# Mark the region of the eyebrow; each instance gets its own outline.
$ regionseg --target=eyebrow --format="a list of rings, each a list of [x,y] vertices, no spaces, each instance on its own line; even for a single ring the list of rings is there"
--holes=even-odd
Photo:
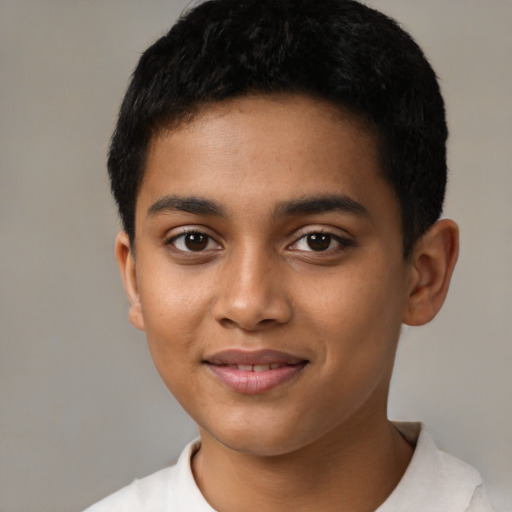
[[[303,215],[318,214],[336,211],[347,213],[361,217],[369,216],[367,209],[360,203],[344,195],[321,195],[319,196],[309,196],[289,201],[285,201],[278,204],[275,210],[275,216],[285,217],[295,215]],[[159,199],[148,208],[148,216],[154,216],[160,213],[173,212],[180,211],[198,215],[205,215],[225,218],[227,216],[223,207],[215,201],[195,196],[183,197],[175,195],[169,195]]]
[[[318,214],[336,211],[347,213],[361,217],[365,217],[369,216],[368,210],[360,203],[345,195],[322,195],[320,196],[306,197],[295,200],[284,202],[278,205],[276,212],[278,216]]]
[[[206,215],[220,217],[226,217],[224,210],[221,205],[213,201],[199,197],[182,197],[175,195],[169,195],[158,200],[148,208],[148,216],[153,216],[162,213],[180,211],[200,215]]]

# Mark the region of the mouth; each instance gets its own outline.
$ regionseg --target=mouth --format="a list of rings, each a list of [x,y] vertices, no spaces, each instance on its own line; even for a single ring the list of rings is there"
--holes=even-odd
[[[212,355],[202,361],[216,379],[235,392],[243,394],[261,394],[298,378],[309,361],[284,352],[272,350],[263,350],[250,352],[239,350],[227,350]]]

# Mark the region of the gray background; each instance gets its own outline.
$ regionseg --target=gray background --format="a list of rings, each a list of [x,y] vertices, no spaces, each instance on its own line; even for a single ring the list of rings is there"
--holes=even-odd
[[[113,256],[113,241],[118,225],[105,174],[105,153],[121,96],[141,51],[166,30],[187,3],[183,0],[151,1],[119,0],[0,0],[0,512],[76,511],[138,477],[171,463],[187,440],[195,436],[195,429],[161,384],[146,351],[144,337],[128,324],[126,303]],[[401,342],[390,402],[391,418],[424,420],[440,445],[477,466],[484,476],[497,509],[512,511],[512,306],[512,153],[512,0],[375,0],[373,4],[400,20],[424,48],[439,74],[447,103],[450,128],[449,161],[451,172],[446,214],[460,222],[462,251],[446,307],[429,327],[407,330]]]

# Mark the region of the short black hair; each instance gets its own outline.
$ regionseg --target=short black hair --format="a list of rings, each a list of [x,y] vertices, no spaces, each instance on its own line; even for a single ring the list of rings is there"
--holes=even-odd
[[[444,104],[435,73],[417,44],[395,21],[385,15],[354,0],[209,0],[186,12],[169,31],[144,52],[135,70],[123,101],[111,143],[108,164],[112,189],[124,227],[133,245],[135,237],[135,208],[138,190],[144,174],[146,155],[150,139],[160,130],[192,118],[197,109],[206,104],[250,94],[296,93],[323,99],[352,112],[374,128],[378,139],[382,172],[394,191],[401,207],[404,257],[408,255],[418,239],[441,215],[446,185],[446,146],[447,132]]]

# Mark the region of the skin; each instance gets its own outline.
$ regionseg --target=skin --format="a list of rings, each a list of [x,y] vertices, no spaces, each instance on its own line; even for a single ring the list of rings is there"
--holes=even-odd
[[[457,226],[450,220],[438,221],[419,242],[410,258],[404,261],[399,206],[392,189],[380,173],[375,135],[351,115],[325,102],[301,96],[249,96],[205,107],[189,122],[173,130],[159,132],[150,145],[145,173],[137,199],[135,254],[125,233],[117,235],[116,253],[129,299],[131,323],[146,332],[154,363],[165,384],[199,426],[203,446],[193,459],[193,472],[201,491],[215,510],[291,510],[333,510],[372,511],[387,498],[402,476],[414,451],[387,420],[387,396],[401,324],[420,325],[434,317],[444,301],[457,255]],[[275,348],[308,362],[293,378],[265,392],[253,394],[236,392],[214,375],[205,361],[226,348],[247,351]],[[345,201],[343,208],[292,209],[296,202],[335,196]],[[220,210],[189,208],[175,198],[201,198]],[[205,245],[192,245],[183,231],[202,232]],[[318,250],[307,235],[323,234],[326,250]]]

